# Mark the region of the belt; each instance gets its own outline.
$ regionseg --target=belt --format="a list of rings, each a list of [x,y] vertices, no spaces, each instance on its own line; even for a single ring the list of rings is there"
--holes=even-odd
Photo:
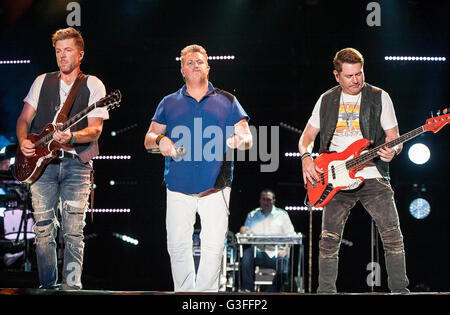
[[[72,158],[74,159],[80,157],[76,154],[75,154],[65,151],[61,150],[57,150],[56,152],[57,158]]]
[[[213,193],[215,193],[224,189],[225,187],[221,188],[212,188],[204,191],[197,194],[189,194],[190,196],[199,197],[199,198],[207,196]]]

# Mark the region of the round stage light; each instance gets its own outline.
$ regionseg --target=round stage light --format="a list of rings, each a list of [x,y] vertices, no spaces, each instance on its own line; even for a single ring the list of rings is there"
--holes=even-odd
[[[430,205],[428,201],[422,198],[416,198],[410,203],[409,208],[410,213],[414,218],[418,219],[422,219],[426,218],[429,214],[431,210],[431,209]]]
[[[429,148],[425,145],[421,143],[417,143],[410,147],[408,154],[409,158],[413,163],[418,164],[423,164],[427,162],[429,160],[430,156],[430,152]]]

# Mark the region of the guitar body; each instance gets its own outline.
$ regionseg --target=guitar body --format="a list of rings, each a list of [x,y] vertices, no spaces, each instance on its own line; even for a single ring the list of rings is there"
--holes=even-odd
[[[54,141],[50,141],[47,143],[39,141],[51,133],[55,130],[54,125],[48,124],[40,134],[29,134],[26,138],[36,144],[36,151],[34,156],[30,157],[24,156],[19,146],[15,155],[14,174],[17,180],[22,181],[20,182],[31,184],[38,178],[47,164],[56,157],[56,150],[60,149],[60,146]]]
[[[360,166],[350,170],[347,170],[345,163],[349,160],[359,156],[362,150],[368,147],[370,143],[368,139],[360,139],[353,143],[343,151],[338,153],[325,153],[316,158],[314,161],[319,168],[323,169],[324,173],[317,173],[321,181],[311,184],[308,180],[307,185],[307,191],[309,202],[315,207],[323,207],[332,199],[335,194],[341,190],[350,190],[355,189],[363,183],[364,179],[361,177],[355,177],[356,172],[364,166]]]
[[[67,149],[69,145],[62,145],[53,140],[53,134],[56,128],[52,123],[48,123],[40,134],[28,134],[26,138],[35,144],[35,155],[31,157],[25,157],[19,147],[16,151],[14,169],[14,175],[16,179],[24,183],[30,184],[37,180],[45,167],[53,159],[57,156],[56,151],[60,149]],[[60,127],[57,128],[62,131],[68,130],[74,125],[86,117],[88,113],[96,108],[105,107],[109,110],[120,106],[122,96],[121,91],[117,90],[100,99],[100,100],[95,103],[90,105],[83,110],[72,117],[68,120]]]

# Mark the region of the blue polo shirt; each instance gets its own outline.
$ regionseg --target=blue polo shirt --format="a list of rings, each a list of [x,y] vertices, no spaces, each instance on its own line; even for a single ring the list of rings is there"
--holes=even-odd
[[[209,88],[207,93],[199,102],[188,94],[185,85],[178,91],[163,98],[157,108],[152,120],[158,123],[166,125],[166,135],[174,142],[177,147],[184,146],[186,154],[176,160],[166,156],[165,163],[164,179],[168,190],[189,194],[195,194],[215,187],[216,180],[223,166],[230,167],[229,171],[225,173],[231,183],[233,172],[233,161],[224,163],[226,151],[230,148],[226,147],[226,139],[234,134],[234,124],[244,118],[249,120],[248,116],[238,101],[233,95],[215,88],[209,81]]]

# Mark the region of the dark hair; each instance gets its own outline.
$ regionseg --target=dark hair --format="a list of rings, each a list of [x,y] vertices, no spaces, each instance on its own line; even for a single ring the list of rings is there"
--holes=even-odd
[[[356,63],[361,63],[361,66],[365,65],[364,64],[364,59],[361,53],[357,50],[353,48],[345,48],[337,52],[333,60],[333,64],[336,71],[341,72],[342,70],[342,64],[345,63],[355,64]]]
[[[264,193],[268,193],[272,194],[274,201],[276,198],[276,196],[274,192],[273,191],[273,190],[266,188],[267,189],[262,190],[260,194],[260,195]]]

